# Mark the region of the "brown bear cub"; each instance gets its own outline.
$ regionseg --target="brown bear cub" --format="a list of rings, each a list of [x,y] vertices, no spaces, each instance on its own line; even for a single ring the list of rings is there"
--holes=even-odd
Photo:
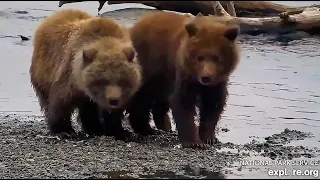
[[[141,80],[140,65],[137,63],[135,50],[132,45],[128,30],[122,27],[111,19],[100,17],[95,17],[82,11],[69,9],[60,11],[45,19],[36,30],[34,41],[34,48],[30,70],[31,82],[40,103],[41,109],[44,113],[50,132],[61,134],[76,135],[71,125],[71,116],[74,110],[78,109],[78,119],[81,123],[84,131],[90,135],[100,135],[105,134],[112,135],[119,138],[125,138],[129,132],[124,130],[121,123],[124,109],[126,105],[141,85]],[[104,118],[105,128],[100,121],[100,116]]]
[[[216,141],[215,134],[215,129],[225,106],[228,94],[227,86],[229,77],[237,66],[240,54],[240,47],[237,42],[237,38],[239,34],[239,26],[216,20],[212,17],[204,16],[190,17],[170,12],[156,12],[142,17],[130,30],[130,34],[134,46],[139,56],[139,60],[143,70],[143,78],[145,82],[132,101],[132,105],[129,109],[131,123],[137,132],[146,134],[151,132],[148,124],[149,118],[149,111],[153,111],[154,119],[161,125],[167,122],[166,115],[170,107],[175,121],[180,141],[183,147],[202,148]],[[196,104],[199,108],[200,112],[200,126],[198,132],[194,122],[195,108]]]

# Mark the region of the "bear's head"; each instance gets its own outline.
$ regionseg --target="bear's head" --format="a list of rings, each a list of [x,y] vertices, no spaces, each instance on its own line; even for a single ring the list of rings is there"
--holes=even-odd
[[[107,38],[84,48],[82,52],[82,62],[80,67],[79,65],[80,73],[80,77],[78,82],[81,82],[83,91],[94,101],[98,103],[104,109],[111,111],[124,108],[131,98],[141,86],[141,68],[136,59],[136,52],[131,43],[129,42],[122,42],[117,39]]]
[[[183,56],[184,56],[182,64],[202,85],[214,85],[220,82],[228,80],[229,75],[233,72],[237,65],[239,60],[240,52],[239,43],[238,45],[237,39],[240,29],[238,25],[224,23],[221,21],[216,20],[212,17],[208,16],[197,16],[185,24],[185,29],[187,36],[186,40],[184,43]]]

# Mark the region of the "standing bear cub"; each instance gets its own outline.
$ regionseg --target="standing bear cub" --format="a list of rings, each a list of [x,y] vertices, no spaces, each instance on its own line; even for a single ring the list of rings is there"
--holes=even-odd
[[[179,138],[183,147],[202,148],[207,144],[212,144],[216,141],[215,134],[215,129],[225,106],[228,94],[227,85],[230,74],[235,70],[239,60],[240,48],[237,42],[237,38],[239,34],[239,28],[237,25],[224,23],[217,17],[202,16],[190,17],[171,12],[156,12],[142,17],[130,30],[130,35],[134,46],[139,56],[139,60],[142,67],[144,84],[132,101],[132,105],[129,109],[129,117],[131,122],[138,132],[146,133],[150,132],[150,128],[148,124],[150,109],[153,113],[154,119],[159,125],[166,123],[167,120],[166,115],[170,107],[175,121]],[[196,104],[199,108],[200,112],[200,126],[198,132],[194,122],[195,108]]]
[[[51,133],[61,133],[71,135],[76,135],[71,125],[71,116],[74,110],[78,109],[78,119],[81,123],[84,131],[90,135],[101,135],[103,134],[112,135],[118,138],[124,138],[131,133],[122,128],[121,122],[123,114],[124,108],[141,85],[140,67],[136,60],[135,50],[132,45],[128,30],[122,27],[111,19],[100,17],[95,17],[79,10],[68,9],[60,11],[45,19],[36,30],[34,41],[34,48],[30,70],[31,82],[40,103],[41,109],[44,113],[49,129]],[[101,124],[100,117],[104,119],[104,128]]]

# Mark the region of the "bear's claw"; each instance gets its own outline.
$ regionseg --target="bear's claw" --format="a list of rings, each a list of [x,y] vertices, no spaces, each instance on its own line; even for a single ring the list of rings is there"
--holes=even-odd
[[[219,143],[219,141],[216,137],[212,137],[210,138],[209,138],[205,140],[204,139],[205,144],[212,145]]]
[[[55,134],[58,138],[63,139],[77,139],[78,137],[77,133],[75,131],[71,131],[71,132],[66,133],[68,132],[60,132],[62,133]]]
[[[126,142],[134,141],[135,139],[134,134],[131,132],[127,130],[123,130],[125,129],[122,130],[117,132],[112,135],[114,136],[116,140],[122,140]]]
[[[205,149],[209,146],[207,144],[200,142],[184,142],[183,144],[182,142],[182,147],[185,148],[200,149]]]

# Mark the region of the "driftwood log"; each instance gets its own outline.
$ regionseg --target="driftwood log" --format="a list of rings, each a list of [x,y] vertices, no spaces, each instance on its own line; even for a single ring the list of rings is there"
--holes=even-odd
[[[204,15],[209,15],[224,16],[223,20],[229,23],[236,23],[240,25],[241,29],[241,33],[246,34],[255,35],[263,33],[274,34],[283,34],[294,33],[298,31],[303,31],[313,35],[314,34],[320,34],[320,9],[317,7],[293,7],[287,6],[265,1],[221,1],[221,5],[219,1],[108,1],[108,5],[126,3],[138,3],[154,7],[160,10],[167,10],[191,14],[194,15],[200,13]],[[59,1],[59,8],[64,4],[76,2],[81,2],[79,1]],[[100,10],[106,1],[99,1],[100,4],[98,12]],[[223,13],[224,9],[227,9],[228,13]],[[233,12],[229,9],[233,7]],[[256,17],[258,16],[265,16],[263,17]]]
[[[134,3],[141,4],[149,6],[156,8],[160,10],[167,10],[180,12],[185,13],[190,13],[194,15],[200,13],[206,15],[215,13],[210,1],[98,1],[99,5],[98,11],[100,11],[105,2],[109,5],[117,4],[130,3]],[[288,11],[303,11],[306,7],[295,7],[283,5],[266,1],[234,1],[234,6],[236,10],[237,16],[241,17],[256,16],[264,17],[267,16],[274,16],[280,13]],[[59,1],[59,8],[64,4],[79,2],[85,2],[83,1]],[[227,6],[227,1],[220,1],[221,4],[226,10]],[[315,4],[314,7],[318,7]]]
[[[211,1],[212,6],[216,12],[215,16],[223,16],[223,21],[230,23],[235,23],[240,25],[242,33],[250,34],[255,33],[259,34],[260,33],[283,34],[292,33],[298,31],[303,31],[307,32],[311,34],[320,34],[320,9],[316,7],[309,8],[305,8],[304,10],[293,10],[280,13],[278,17],[253,18],[239,17],[235,17],[235,10],[233,6],[233,1],[226,1],[229,6],[228,12],[225,11],[221,4],[217,1]]]
[[[160,10],[167,10],[180,12],[185,13],[190,13],[194,15],[200,13],[206,15],[212,14],[211,15],[215,14],[215,12],[210,2],[211,1],[108,1],[107,3],[110,5],[116,4],[131,3],[137,3],[149,6],[154,7]],[[236,10],[237,16],[241,17],[256,16],[264,17],[267,16],[274,16],[280,13],[288,11],[302,11],[307,7],[293,7],[279,4],[266,1],[234,1],[234,6]],[[228,9],[227,8],[228,1],[221,1],[221,4],[224,9]]]

